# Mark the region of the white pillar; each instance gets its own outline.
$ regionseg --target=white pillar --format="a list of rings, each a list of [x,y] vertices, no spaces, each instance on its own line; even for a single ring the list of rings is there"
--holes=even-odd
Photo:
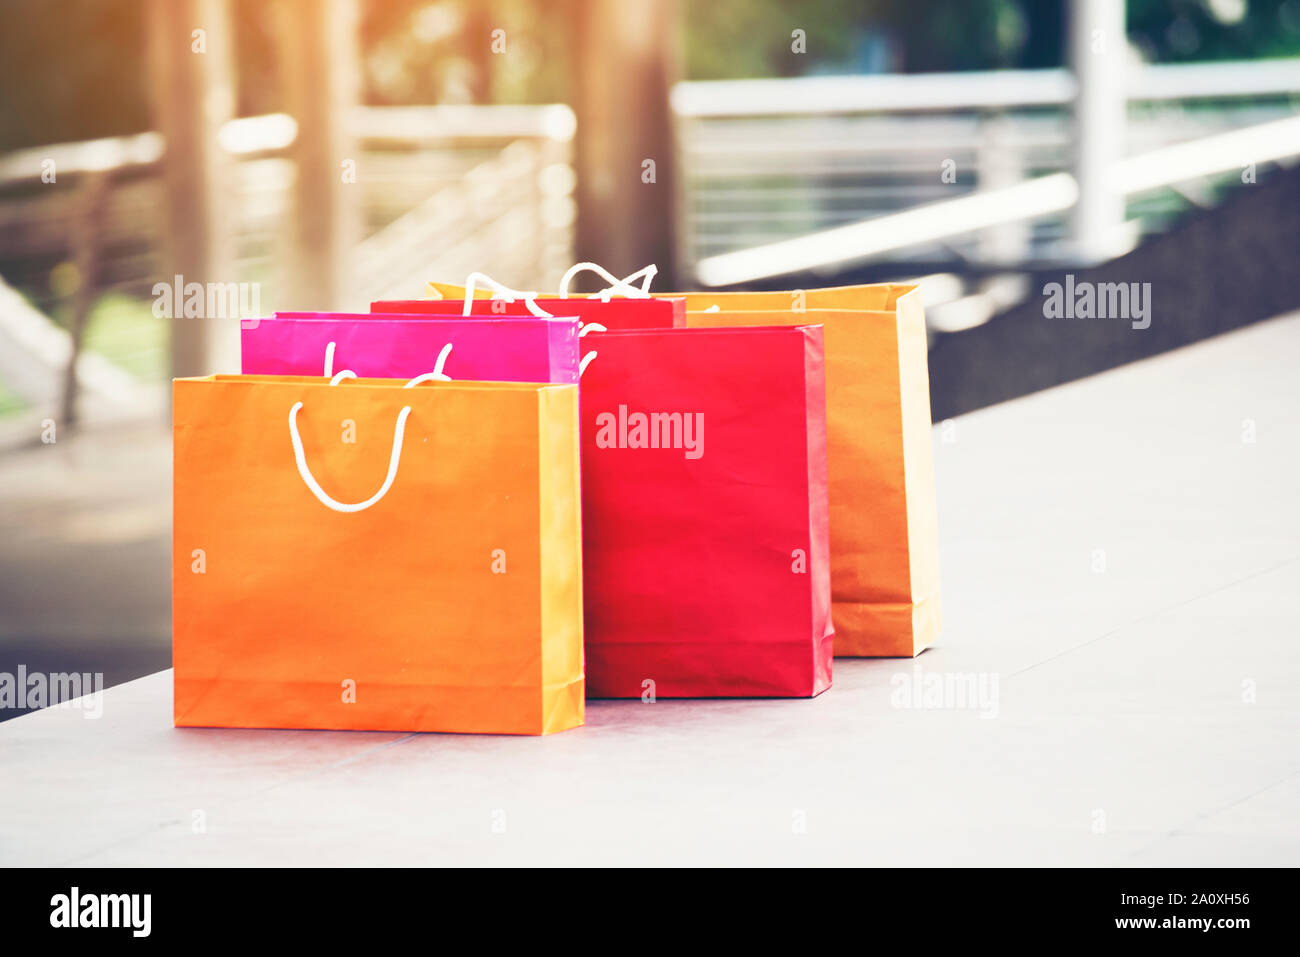
[[[1073,135],[1074,174],[1079,186],[1079,199],[1071,219],[1071,236],[1074,253],[1087,261],[1104,260],[1117,251],[1125,215],[1124,197],[1114,189],[1110,170],[1123,154],[1126,131],[1126,92],[1124,70],[1126,51],[1124,0],[1070,0],[1070,64],[1077,82]]]

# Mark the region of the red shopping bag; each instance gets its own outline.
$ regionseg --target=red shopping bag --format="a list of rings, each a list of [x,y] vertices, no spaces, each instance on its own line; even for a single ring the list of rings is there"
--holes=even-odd
[[[780,328],[686,329],[612,331],[592,337],[600,355],[586,368],[581,384],[585,647],[588,694],[593,697],[813,696],[830,686],[832,646],[828,536],[825,398],[821,326]]]
[[[531,301],[542,311],[552,316],[577,317],[584,327],[593,323],[608,330],[685,327],[686,323],[685,298],[645,299],[612,298],[604,302],[599,298],[538,298]],[[371,305],[371,313],[427,314],[432,318],[461,317],[464,304],[463,299],[375,301]],[[510,303],[503,299],[475,298],[471,307],[474,316],[536,316],[525,300],[518,299]]]

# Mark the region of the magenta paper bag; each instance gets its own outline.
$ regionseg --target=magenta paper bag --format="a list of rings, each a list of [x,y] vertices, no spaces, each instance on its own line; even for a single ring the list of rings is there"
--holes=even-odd
[[[430,321],[427,317],[390,315],[382,317],[337,313],[277,313],[276,318],[244,320],[241,324],[242,373],[247,374],[332,376],[346,369],[363,378],[409,378],[432,372],[453,380],[577,383],[579,374],[579,322],[575,319],[542,320],[521,318],[446,320]]]

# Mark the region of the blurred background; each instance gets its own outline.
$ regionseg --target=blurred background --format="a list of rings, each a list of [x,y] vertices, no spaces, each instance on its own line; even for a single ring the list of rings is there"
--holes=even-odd
[[[1300,231],[1300,0],[549,0],[4,0],[0,5],[0,670],[104,672],[108,685],[170,666],[170,454],[166,384],[171,376],[237,370],[238,319],[282,309],[366,309],[372,299],[422,297],[426,280],[459,281],[476,269],[519,289],[552,291],[571,262],[593,259],[622,276],[655,262],[658,288],[796,288],[884,280],[921,282],[931,334],[932,405],[936,421],[1300,308],[1295,269]],[[1069,273],[1081,280],[1152,283],[1152,325],[1044,323],[1043,287]],[[186,319],[176,280],[222,289],[224,308]]]

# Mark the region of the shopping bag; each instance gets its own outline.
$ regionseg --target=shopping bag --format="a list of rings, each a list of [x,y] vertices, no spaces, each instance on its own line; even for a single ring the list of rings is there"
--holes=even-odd
[[[836,655],[844,656],[914,656],[937,639],[941,627],[936,496],[934,480],[925,325],[919,287],[905,284],[880,284],[782,292],[708,292],[665,295],[686,296],[689,327],[720,327],[823,324],[825,337],[832,581]]]
[[[593,323],[607,330],[684,327],[685,323],[685,299],[635,299],[613,298],[536,298],[531,300],[537,310],[557,316],[573,316],[578,318],[584,327]],[[429,283],[447,292],[442,298],[418,300],[376,301],[371,304],[371,313],[461,315],[464,305],[464,287]],[[486,316],[537,316],[524,300],[489,299],[485,295],[472,299],[471,314]]]
[[[429,382],[405,389],[401,381],[260,376],[211,376],[174,382],[174,525],[173,600],[174,718],[176,726],[201,726],[543,734],[581,725],[584,705],[576,385]]]
[[[599,355],[584,372],[581,388],[587,688],[592,697],[813,696],[830,686],[832,645],[827,517],[825,407],[821,328],[695,330],[683,329],[610,331],[599,335]]]
[[[247,374],[332,375],[346,368],[361,377],[406,378],[435,370],[457,380],[575,383],[578,379],[579,359],[578,321],[568,318],[541,322],[516,318],[432,322],[422,316],[279,312],[274,319],[253,319],[241,321],[242,371]]]

